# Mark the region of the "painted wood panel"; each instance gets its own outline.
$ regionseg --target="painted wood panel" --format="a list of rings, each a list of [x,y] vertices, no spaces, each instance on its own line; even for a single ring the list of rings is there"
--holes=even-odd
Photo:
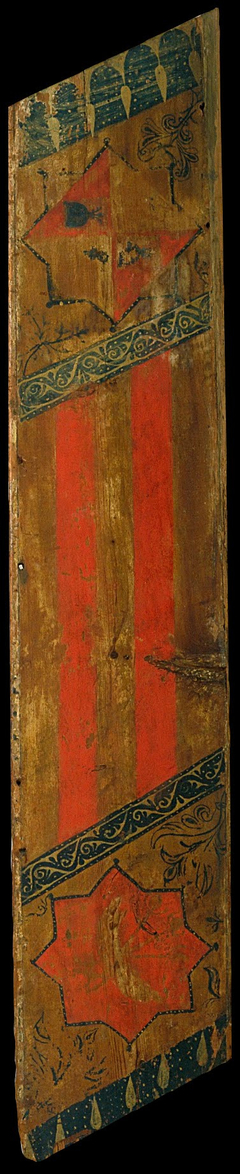
[[[222,234],[218,16],[215,10],[22,101],[10,110],[10,427],[12,798],[15,980],[16,1091],[20,1139],[24,1154],[37,1162],[226,1060],[231,1055],[229,931],[229,777]]]

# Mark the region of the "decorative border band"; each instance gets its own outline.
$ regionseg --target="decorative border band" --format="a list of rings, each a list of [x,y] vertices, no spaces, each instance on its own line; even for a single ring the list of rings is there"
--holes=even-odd
[[[121,62],[117,56],[79,74],[76,80],[70,79],[50,88],[51,98],[51,117],[45,91],[28,99],[28,108],[23,121],[19,118],[19,126],[22,132],[22,154],[19,166],[25,166],[80,141],[90,133],[95,134],[104,129],[127,120],[138,114],[182,93],[196,88],[201,70],[201,37],[197,19],[190,28],[180,27],[154,37],[151,43],[142,43],[121,54]],[[56,132],[53,137],[53,124]]]
[[[104,818],[99,823],[75,836],[51,851],[40,856],[22,869],[22,903],[26,904],[100,860],[107,857],[138,837],[161,823],[172,814],[221,786],[221,776],[225,769],[224,753],[222,748],[211,755],[204,758],[190,768],[158,787],[142,798],[128,804]]]
[[[141,1062],[140,1066],[132,1072],[131,1076],[124,1077],[99,1091],[96,1095],[86,1097],[83,1101],[73,1104],[35,1128],[28,1135],[26,1157],[31,1157],[38,1161],[44,1160],[64,1145],[68,1144],[123,1117],[129,1112],[139,1108],[192,1079],[227,1060],[226,1034],[227,1018],[224,1012],[213,1025],[197,1032],[179,1043],[164,1055],[158,1055],[152,1060]],[[218,1037],[218,1048],[214,1050],[214,1038]]]
[[[86,351],[54,364],[41,372],[22,381],[19,386],[20,406],[20,415],[22,420],[32,417],[46,409],[66,399],[74,389],[85,387],[93,382],[98,383],[117,376],[123,371],[149,359],[208,329],[210,325],[211,314],[210,295],[209,291],[191,301],[137,325],[129,327],[94,344]]]

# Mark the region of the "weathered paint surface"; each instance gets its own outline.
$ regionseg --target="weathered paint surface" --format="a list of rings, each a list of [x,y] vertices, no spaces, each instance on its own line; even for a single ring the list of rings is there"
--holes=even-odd
[[[10,193],[11,205],[10,248],[10,414],[13,865],[15,892],[15,1000],[19,1131],[25,1156],[38,1161],[227,1059],[230,1054],[228,689],[226,632],[225,475],[223,301],[217,13],[213,11],[20,103],[10,111]]]

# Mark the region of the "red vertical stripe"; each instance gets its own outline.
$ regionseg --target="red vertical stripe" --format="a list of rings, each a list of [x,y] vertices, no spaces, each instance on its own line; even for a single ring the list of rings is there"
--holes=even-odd
[[[150,655],[158,659],[169,659],[174,653],[173,541],[172,441],[171,400],[171,373],[169,356],[166,354],[132,370],[133,499],[134,509],[134,578],[135,600],[135,711],[137,754],[137,795],[143,795],[176,771],[176,713],[175,678],[173,672],[164,673],[144,659]]]
[[[94,506],[95,500],[93,439],[92,420],[88,403],[81,399],[72,404],[64,404],[57,411],[56,467],[58,600],[59,622],[62,628],[63,658],[60,671],[59,729],[59,840],[63,839],[85,828],[97,819],[97,805],[95,764],[96,732],[96,672],[92,658],[94,642],[93,630],[96,613],[96,544]]]

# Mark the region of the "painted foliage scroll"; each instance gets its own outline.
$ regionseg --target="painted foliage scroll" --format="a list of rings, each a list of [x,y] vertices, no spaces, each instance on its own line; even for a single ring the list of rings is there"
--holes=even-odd
[[[15,946],[15,998],[19,1132],[24,1154],[37,1161],[230,1057],[229,959],[229,805],[223,305],[218,19],[216,10],[17,104],[10,111],[10,393],[12,789]]]

